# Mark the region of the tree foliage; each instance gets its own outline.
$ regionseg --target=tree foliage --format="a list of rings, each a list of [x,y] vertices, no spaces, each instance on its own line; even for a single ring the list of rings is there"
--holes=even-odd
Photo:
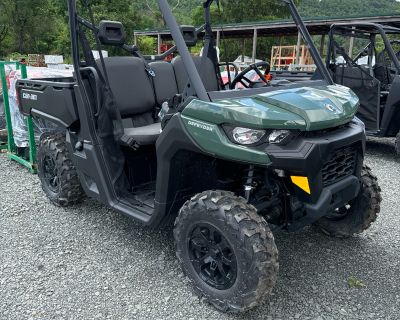
[[[7,50],[13,52],[13,51],[24,52],[31,50],[35,52],[46,52],[52,50],[52,45],[58,36],[58,32],[53,32],[59,24],[59,18],[55,13],[55,7],[53,1],[49,0],[2,0],[0,3],[0,22],[2,34],[0,37],[0,54]]]
[[[0,57],[6,57],[15,51],[24,54],[30,53],[59,54],[68,55],[70,50],[67,10],[67,0],[0,0]],[[162,16],[158,9],[156,0],[88,0],[92,4],[96,22],[102,19],[121,21],[125,25],[130,41],[134,30],[150,28],[164,28]],[[305,17],[335,17],[339,16],[396,14],[400,13],[400,3],[395,0],[298,0],[301,14]],[[212,9],[212,17],[213,23],[233,23],[249,21],[278,19],[289,17],[287,10],[280,0],[220,0],[221,11],[214,5]],[[168,0],[179,23],[199,25],[203,23],[203,11],[202,6],[203,0]],[[139,44],[150,49],[153,40],[147,39],[142,39]],[[234,50],[241,48],[243,44],[239,43],[231,46]],[[246,48],[250,45],[245,43]]]
[[[303,17],[334,17],[367,16],[374,16],[398,14],[400,13],[400,3],[395,0],[351,0],[346,1],[340,0],[302,0],[299,9]]]

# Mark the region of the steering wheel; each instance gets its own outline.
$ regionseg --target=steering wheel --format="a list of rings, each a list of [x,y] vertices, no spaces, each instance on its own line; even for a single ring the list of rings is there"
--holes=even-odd
[[[250,65],[238,74],[235,78],[230,85],[230,89],[235,89],[236,85],[240,83],[246,88],[250,88],[254,86],[259,81],[253,81],[247,78],[246,74],[251,71],[254,70],[260,78],[265,84],[269,84],[264,75],[265,74],[268,74],[270,71],[270,64],[266,62],[262,61]],[[266,69],[264,74],[258,69],[261,67],[265,67],[265,69]]]

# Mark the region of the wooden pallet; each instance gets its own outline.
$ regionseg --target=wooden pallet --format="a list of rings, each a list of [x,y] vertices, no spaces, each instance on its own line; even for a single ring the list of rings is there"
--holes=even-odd
[[[294,45],[292,46],[273,46],[271,54],[271,68],[274,70],[288,70],[289,66],[293,64],[304,65],[311,65],[314,63],[308,48],[304,45],[298,46]],[[300,51],[297,54],[297,49]],[[298,57],[298,61],[296,61]]]
[[[40,54],[28,54],[28,60],[27,62],[29,66],[39,67],[43,67],[47,66],[45,64],[44,55]]]

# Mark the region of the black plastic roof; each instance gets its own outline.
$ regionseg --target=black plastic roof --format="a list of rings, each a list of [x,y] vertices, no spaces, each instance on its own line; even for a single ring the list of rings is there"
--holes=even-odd
[[[384,25],[376,23],[361,22],[357,22],[357,23],[350,24],[346,23],[336,23],[331,27],[337,30],[341,29],[350,32],[366,33],[373,34],[377,34],[383,31],[388,34],[400,34],[400,28],[388,25]]]
[[[253,35],[254,29],[257,29],[258,36],[286,36],[297,35],[298,31],[297,27],[292,20],[278,20],[274,21],[251,22],[236,24],[229,24],[213,26],[213,31],[223,31],[226,38],[238,38],[245,37],[247,38]],[[373,23],[384,24],[389,28],[391,27],[400,28],[400,15],[388,15],[384,16],[351,17],[333,18],[323,18],[305,19],[305,23],[308,29],[311,34],[327,34],[332,24],[358,24]],[[168,30],[142,30],[133,32],[137,36],[155,36],[159,35],[164,39],[169,39],[171,38]]]

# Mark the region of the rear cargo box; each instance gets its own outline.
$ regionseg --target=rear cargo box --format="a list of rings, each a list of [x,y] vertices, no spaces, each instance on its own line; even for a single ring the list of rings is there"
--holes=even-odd
[[[19,107],[21,112],[26,115],[38,116],[56,123],[66,128],[72,125],[78,118],[74,93],[74,86],[75,84],[73,78],[65,77],[59,77],[61,78],[41,79],[22,79],[18,80],[16,86],[19,102]]]

